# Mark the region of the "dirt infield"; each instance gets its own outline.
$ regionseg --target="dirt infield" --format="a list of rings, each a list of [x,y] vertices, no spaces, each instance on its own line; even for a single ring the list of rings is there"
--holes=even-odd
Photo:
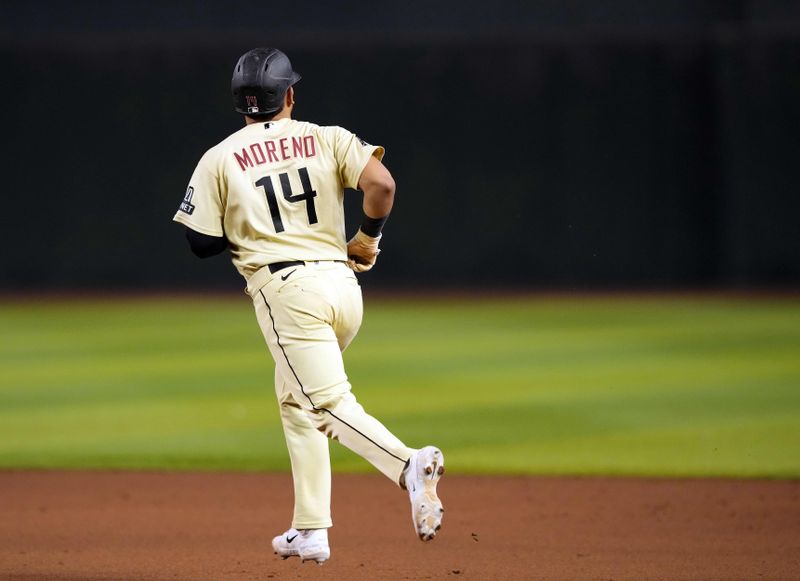
[[[592,478],[501,478],[446,476],[439,487],[447,510],[441,535],[431,543],[422,543],[414,536],[405,495],[378,476],[334,475],[334,527],[331,531],[332,559],[323,566],[278,558],[270,551],[270,538],[288,526],[291,503],[291,483],[287,475],[191,473],[0,472],[0,578],[21,581],[98,579],[121,580],[390,579],[800,579],[800,481],[664,480]]]

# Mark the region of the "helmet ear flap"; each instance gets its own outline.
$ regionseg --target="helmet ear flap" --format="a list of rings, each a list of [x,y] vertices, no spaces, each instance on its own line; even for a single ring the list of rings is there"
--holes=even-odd
[[[284,96],[289,87],[301,79],[300,75],[293,71],[289,58],[281,51],[274,48],[257,48],[249,51],[240,57],[234,69],[231,84],[231,88],[235,111],[243,114],[262,113],[268,114],[277,112],[282,108]]]

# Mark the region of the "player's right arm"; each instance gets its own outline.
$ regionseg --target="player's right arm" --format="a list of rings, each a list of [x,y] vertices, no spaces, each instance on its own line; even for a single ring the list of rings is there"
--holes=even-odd
[[[356,272],[363,272],[372,268],[379,252],[378,245],[381,235],[381,230],[393,206],[395,190],[395,183],[387,168],[381,163],[384,153],[384,147],[371,145],[341,127],[335,127],[328,129],[334,132],[334,154],[339,167],[341,183],[345,188],[357,188],[364,193],[363,206],[364,215],[361,226],[353,238],[347,243],[348,265]]]
[[[358,189],[364,193],[363,208],[364,214],[370,219],[382,219],[388,217],[393,205],[395,190],[396,186],[393,178],[387,168],[376,157],[370,157],[358,181]]]

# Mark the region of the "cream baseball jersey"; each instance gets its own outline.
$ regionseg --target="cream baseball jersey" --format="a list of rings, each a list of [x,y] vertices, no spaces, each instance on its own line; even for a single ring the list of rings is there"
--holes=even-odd
[[[293,260],[347,260],[343,204],[344,188],[356,188],[361,174],[371,155],[381,160],[385,151],[382,147],[369,145],[348,130],[335,126],[325,127],[286,118],[275,121],[253,123],[234,133],[204,154],[193,173],[183,201],[173,219],[198,232],[212,236],[227,236],[234,266],[246,278],[269,263]]]

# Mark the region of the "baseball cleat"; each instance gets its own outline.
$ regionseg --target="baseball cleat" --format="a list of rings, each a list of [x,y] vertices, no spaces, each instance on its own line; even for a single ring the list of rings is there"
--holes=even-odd
[[[299,556],[302,562],[309,561],[314,561],[321,565],[331,556],[328,541],[327,528],[318,529],[298,530],[291,527],[289,530],[273,539],[272,544],[275,554],[279,555],[283,560],[293,556]]]
[[[443,454],[438,448],[431,446],[426,446],[415,453],[410,459],[404,473],[404,484],[409,493],[412,511],[412,518],[417,534],[422,541],[431,541],[440,529],[444,511],[436,490],[437,484],[445,470]]]

